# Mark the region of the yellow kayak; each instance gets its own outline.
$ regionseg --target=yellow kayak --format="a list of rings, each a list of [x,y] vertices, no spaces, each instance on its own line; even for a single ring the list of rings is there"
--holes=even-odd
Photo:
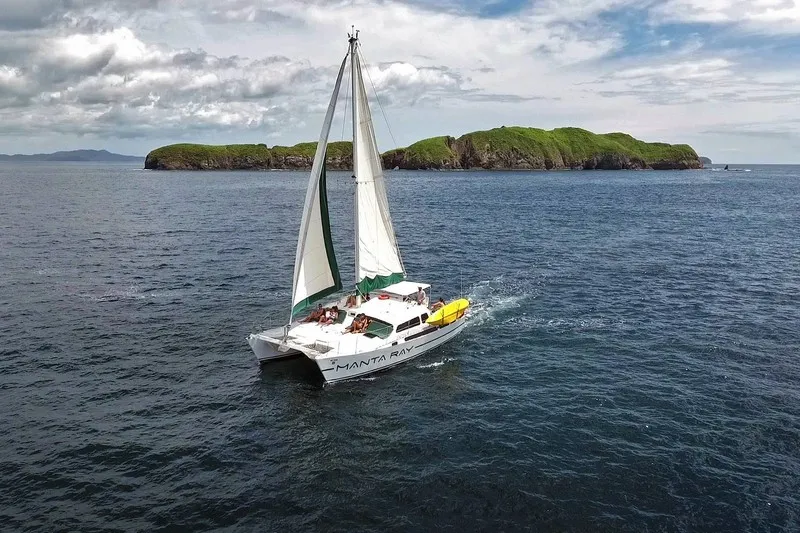
[[[449,324],[462,317],[469,306],[469,300],[462,298],[447,304],[432,314],[426,321],[427,324],[438,326],[443,326]]]

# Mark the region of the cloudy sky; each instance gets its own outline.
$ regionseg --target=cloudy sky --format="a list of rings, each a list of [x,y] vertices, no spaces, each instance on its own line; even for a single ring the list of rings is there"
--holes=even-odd
[[[338,65],[347,50],[347,30],[358,27],[369,76],[385,112],[391,135],[376,105],[373,110],[381,150],[435,135],[456,135],[506,124],[541,127],[578,126],[597,132],[624,131],[647,141],[686,142],[717,162],[751,162],[800,163],[800,0],[382,0],[0,0],[0,153],[26,153],[91,147],[141,156],[159,145],[176,142],[292,144],[317,138]],[[331,138],[342,139],[344,111],[341,105]]]

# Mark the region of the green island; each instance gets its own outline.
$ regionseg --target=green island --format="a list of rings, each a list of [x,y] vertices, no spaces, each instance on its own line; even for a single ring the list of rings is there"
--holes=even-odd
[[[525,170],[580,169],[588,170],[655,169],[703,169],[703,163],[694,149],[685,144],[647,143],[624,133],[597,134],[578,128],[558,128],[549,131],[530,127],[503,126],[495,129],[468,133],[458,138],[443,136],[421,140],[407,147],[382,153],[383,168],[412,170],[435,169],[444,170],[467,169]],[[317,143],[309,142],[290,147],[255,144],[222,145],[176,144],[155,149],[147,154],[144,168],[160,170],[197,170],[272,169],[305,170],[311,167]],[[352,147],[350,141],[329,142],[326,160],[327,168],[334,170],[349,170],[352,162]]]

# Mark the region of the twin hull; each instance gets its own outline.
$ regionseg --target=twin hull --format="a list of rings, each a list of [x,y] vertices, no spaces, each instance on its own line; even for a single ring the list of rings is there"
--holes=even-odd
[[[453,338],[466,325],[463,318],[446,326],[427,330],[396,341],[392,345],[369,351],[346,355],[336,354],[317,354],[312,350],[305,350],[301,347],[286,348],[278,338],[266,336],[262,334],[249,336],[248,341],[260,362],[264,362],[303,353],[317,364],[326,382],[332,382],[360,377],[375,372],[385,370],[417,357]]]

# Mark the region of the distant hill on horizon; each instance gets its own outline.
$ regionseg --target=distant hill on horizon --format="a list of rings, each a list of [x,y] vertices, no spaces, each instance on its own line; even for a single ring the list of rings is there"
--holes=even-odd
[[[0,154],[0,162],[4,161],[23,162],[48,161],[57,162],[68,162],[72,161],[79,162],[128,162],[141,161],[145,157],[137,156],[132,156],[113,153],[103,150],[74,150],[70,151],[60,151],[52,153],[26,154],[16,154],[12,155]]]

